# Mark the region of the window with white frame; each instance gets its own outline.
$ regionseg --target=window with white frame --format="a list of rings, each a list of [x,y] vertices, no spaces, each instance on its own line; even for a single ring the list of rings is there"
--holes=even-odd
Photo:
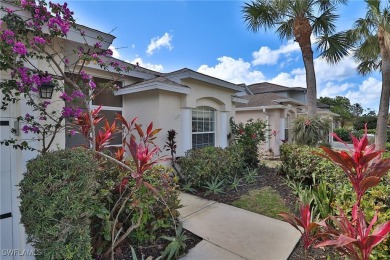
[[[215,126],[216,122],[215,117],[215,110],[209,107],[198,107],[192,110],[192,149],[200,148],[208,146],[215,146]]]

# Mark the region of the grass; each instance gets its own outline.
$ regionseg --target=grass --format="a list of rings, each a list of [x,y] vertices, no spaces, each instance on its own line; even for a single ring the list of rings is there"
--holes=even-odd
[[[273,218],[282,219],[278,214],[282,212],[290,212],[290,211],[280,196],[277,191],[268,186],[263,188],[255,190],[249,191],[249,193],[242,196],[231,204],[235,206],[249,211],[250,211]]]

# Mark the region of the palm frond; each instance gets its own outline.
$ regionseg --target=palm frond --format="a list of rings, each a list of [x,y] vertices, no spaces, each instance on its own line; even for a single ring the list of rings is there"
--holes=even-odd
[[[358,61],[362,61],[373,60],[379,58],[380,54],[380,48],[378,39],[376,35],[370,35],[372,36],[366,38],[359,46],[355,51],[354,56]]]
[[[317,35],[326,34],[330,34],[334,33],[336,28],[335,23],[339,16],[335,13],[336,9],[335,7],[331,7],[321,13],[321,15],[317,17],[314,17],[312,26],[314,34]]]
[[[377,59],[375,60],[368,60],[360,63],[357,68],[358,73],[362,75],[366,75],[374,71],[379,70],[380,70],[381,64],[381,62],[379,62],[379,64]]]
[[[280,15],[275,7],[267,1],[263,0],[259,0],[255,1],[251,1],[250,3],[245,3],[245,4],[242,10],[243,18],[247,25],[247,28],[255,32],[259,31],[262,27],[265,31],[266,30],[274,27],[277,22],[278,22]]]
[[[348,55],[353,46],[352,42],[348,39],[345,32],[341,32],[331,35],[325,34],[319,37],[317,43],[317,50],[321,51],[320,56],[324,57],[327,61],[334,64],[340,61],[344,57]]]
[[[283,21],[277,24],[279,25],[276,31],[280,38],[281,39],[289,39],[293,38],[293,31],[294,19],[288,19],[290,20]]]
[[[347,0],[320,0],[316,1],[316,3],[318,6],[319,11],[323,12],[330,8],[334,7],[340,4],[345,4],[349,1]]]

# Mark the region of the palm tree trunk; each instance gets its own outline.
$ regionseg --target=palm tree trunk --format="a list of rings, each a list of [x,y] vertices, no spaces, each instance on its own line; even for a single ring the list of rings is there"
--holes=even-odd
[[[385,150],[386,146],[387,136],[387,126],[389,115],[390,82],[390,34],[385,32],[382,28],[379,28],[378,32],[379,46],[380,44],[382,62],[381,66],[382,72],[382,86],[380,102],[379,107],[377,124],[375,140],[375,144],[376,150]]]
[[[299,44],[302,54],[304,64],[306,73],[307,97],[307,112],[309,116],[315,115],[317,111],[317,98],[316,79],[314,67],[313,52],[311,46],[311,42],[310,37],[312,33],[312,29],[310,23],[308,19],[304,17],[299,17],[295,19],[293,32],[294,32],[295,39]]]

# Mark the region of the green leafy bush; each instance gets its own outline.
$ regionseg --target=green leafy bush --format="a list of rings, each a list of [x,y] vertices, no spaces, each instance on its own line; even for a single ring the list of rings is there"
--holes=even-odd
[[[351,135],[350,137],[351,130],[344,128],[337,128],[333,130],[334,134],[335,132],[339,138],[345,142],[350,142],[352,141],[351,139]]]
[[[211,183],[215,180],[224,181],[224,184],[230,183],[235,177],[239,177],[243,175],[244,164],[242,154],[243,152],[239,146],[234,146],[224,149],[216,147],[205,147],[205,148],[189,150],[184,157],[181,157],[178,162],[181,169],[181,174],[184,178],[184,182],[191,183],[194,187],[202,189],[207,183]]]
[[[321,142],[326,142],[328,139],[329,130],[330,126],[330,122],[329,120],[318,117],[303,116],[299,116],[293,121],[292,132],[292,142],[302,145],[307,145],[314,146]]]
[[[354,125],[354,129],[359,130],[361,130],[365,128],[365,124],[367,123],[367,128],[370,129],[376,129],[377,121],[377,117],[375,116],[362,116],[358,118],[357,118],[353,125]]]
[[[91,259],[90,219],[95,205],[94,195],[98,186],[94,176],[98,170],[98,166],[92,154],[86,150],[79,148],[78,149],[55,151],[41,155],[27,163],[27,170],[20,184],[21,194],[20,193],[21,204],[20,208],[21,214],[21,221],[25,227],[28,239],[40,254],[36,259]]]
[[[231,117],[230,123],[233,141],[234,141],[236,145],[242,147],[243,151],[243,160],[248,168],[257,168],[259,163],[259,159],[258,148],[260,143],[265,141],[265,136],[266,122],[259,120],[254,121],[253,119],[248,120],[245,124],[242,123],[236,124]]]
[[[280,168],[281,172],[285,175],[291,180],[298,182],[302,182],[307,185],[311,185],[318,182],[317,179],[321,177],[319,176],[331,174],[335,172],[342,174],[342,171],[338,169],[330,162],[312,153],[319,150],[313,147],[296,145],[297,144],[289,144],[285,143],[280,147],[282,164]]]

